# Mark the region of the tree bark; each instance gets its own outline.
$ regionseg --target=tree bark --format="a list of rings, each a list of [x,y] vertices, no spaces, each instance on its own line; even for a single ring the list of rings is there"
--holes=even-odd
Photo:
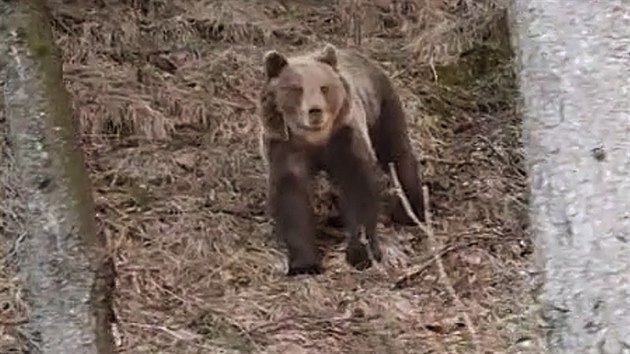
[[[630,69],[630,9],[626,0],[516,0],[511,3],[510,13],[513,43],[518,52],[520,85],[524,106],[525,142],[530,180],[531,222],[536,244],[536,259],[544,278],[540,296],[544,317],[549,323],[547,342],[551,353],[607,353],[611,354],[630,353]]]
[[[0,0],[0,57],[4,58],[6,76],[4,92],[6,118],[9,124],[9,137],[19,173],[20,189],[26,209],[26,233],[16,258],[19,273],[31,307],[27,330],[35,342],[31,352],[48,354],[93,353],[113,353],[111,296],[114,285],[114,270],[112,262],[106,251],[105,240],[97,235],[91,187],[84,163],[84,157],[79,146],[68,94],[63,84],[59,50],[54,42],[49,24],[49,15],[43,1],[31,0],[10,1]]]

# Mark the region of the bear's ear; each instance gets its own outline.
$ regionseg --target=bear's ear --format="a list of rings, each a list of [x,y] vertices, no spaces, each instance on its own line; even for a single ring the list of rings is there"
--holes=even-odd
[[[336,47],[332,44],[328,43],[317,57],[316,59],[321,62],[329,65],[334,68],[336,68],[337,64],[337,51]]]
[[[284,141],[288,140],[289,135],[288,128],[281,113],[277,109],[275,101],[275,96],[272,89],[269,85],[265,85],[260,98],[260,116],[262,119],[262,124],[263,130],[266,136]]]
[[[281,54],[274,50],[272,50],[265,53],[263,58],[265,70],[265,74],[268,79],[274,78],[279,75],[282,70],[288,63],[287,59]]]

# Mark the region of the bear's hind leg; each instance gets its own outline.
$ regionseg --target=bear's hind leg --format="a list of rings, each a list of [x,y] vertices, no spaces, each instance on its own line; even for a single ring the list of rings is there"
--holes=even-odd
[[[394,160],[396,174],[399,180],[402,189],[411,207],[411,210],[420,223],[425,221],[424,212],[423,198],[418,170],[418,164],[413,155],[409,153],[405,153]],[[416,224],[415,220],[411,217],[401,200],[397,198],[392,214],[393,221],[399,224],[408,226]]]
[[[376,233],[376,229],[378,213],[378,196],[375,177],[367,158],[363,147],[357,139],[350,127],[344,127],[333,136],[327,150],[327,168],[331,178],[341,191],[340,202],[340,211],[344,221],[344,225],[349,235],[346,251],[346,258],[349,264],[360,270],[369,268],[372,264],[366,249],[360,239],[362,229],[363,230],[372,253],[376,261],[381,261],[382,254]]]
[[[420,175],[418,169],[418,163],[414,155],[409,137],[405,113],[401,103],[390,83],[385,82],[390,86],[389,93],[382,101],[379,123],[371,134],[376,154],[381,168],[386,174],[390,175],[389,162],[394,163],[395,171],[403,191],[410,205],[413,212],[419,221],[424,222],[424,205]],[[391,215],[394,222],[404,225],[415,225],[415,223],[398,197]]]
[[[311,204],[309,191],[311,176],[306,156],[281,150],[274,152],[272,148],[270,168],[270,198],[271,210],[275,225],[276,235],[287,245],[289,265],[288,276],[303,274],[319,274],[323,271],[315,240],[315,219]]]

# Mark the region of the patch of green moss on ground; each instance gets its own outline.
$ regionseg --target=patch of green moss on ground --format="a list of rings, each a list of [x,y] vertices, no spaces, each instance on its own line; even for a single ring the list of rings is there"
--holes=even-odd
[[[425,105],[431,113],[446,116],[459,110],[476,111],[494,111],[507,108],[513,104],[516,91],[516,81],[513,70],[513,51],[510,44],[507,24],[505,16],[500,16],[486,28],[486,39],[480,42],[469,50],[461,54],[457,61],[444,65],[436,65],[433,69],[436,89],[439,93],[425,99]]]
[[[516,82],[512,67],[512,53],[509,44],[501,45],[486,42],[478,45],[460,56],[459,60],[449,64],[435,66],[435,74],[438,80],[435,84],[439,94],[427,98],[425,104],[430,112],[443,116],[451,114],[459,110],[474,111],[492,111],[504,109],[513,104],[516,86]]]

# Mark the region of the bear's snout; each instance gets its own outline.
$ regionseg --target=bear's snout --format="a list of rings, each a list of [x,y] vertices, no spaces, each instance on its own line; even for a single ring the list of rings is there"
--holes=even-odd
[[[309,109],[308,114],[309,124],[312,126],[319,126],[323,123],[324,117],[322,109],[317,107],[314,107]]]

